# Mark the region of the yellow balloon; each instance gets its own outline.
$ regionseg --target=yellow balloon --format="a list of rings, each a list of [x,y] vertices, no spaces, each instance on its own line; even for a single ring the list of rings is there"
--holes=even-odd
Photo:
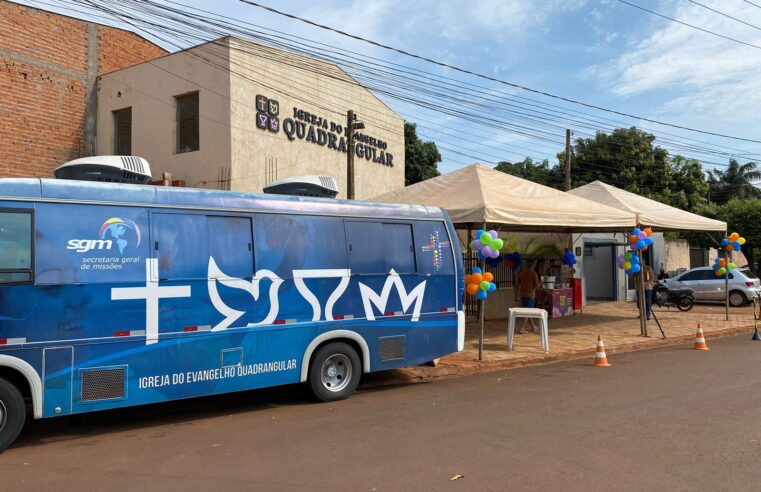
[[[630,262],[626,262],[623,265],[623,267],[625,270],[629,270],[631,267],[632,266]]]
[[[738,240],[742,246],[743,245],[744,245],[746,240],[745,239],[744,237],[740,237]]]

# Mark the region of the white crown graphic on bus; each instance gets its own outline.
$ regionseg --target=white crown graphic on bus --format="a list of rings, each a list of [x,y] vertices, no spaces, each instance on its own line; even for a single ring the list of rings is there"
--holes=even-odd
[[[99,230],[98,239],[70,239],[67,244],[67,249],[82,253],[94,250],[110,250],[115,242],[119,249],[119,253],[123,254],[125,248],[132,242],[124,236],[128,231],[132,231],[136,237],[134,246],[139,247],[141,240],[141,233],[139,228],[135,222],[129,219],[114,217],[105,221]]]

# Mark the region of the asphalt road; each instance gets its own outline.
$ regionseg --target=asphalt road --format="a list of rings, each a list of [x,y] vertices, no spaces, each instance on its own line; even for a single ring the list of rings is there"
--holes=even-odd
[[[364,389],[345,402],[315,405],[296,387],[141,408],[29,425],[19,442],[0,456],[0,490],[135,490],[213,490],[585,490],[758,490],[761,479],[761,343],[741,337],[710,342],[711,352],[692,351],[683,346],[614,356],[609,369],[589,367],[591,359],[412,385]]]

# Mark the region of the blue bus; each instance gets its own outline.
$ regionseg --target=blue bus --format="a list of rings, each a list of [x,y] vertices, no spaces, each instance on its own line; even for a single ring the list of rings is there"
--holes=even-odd
[[[423,363],[464,348],[463,263],[455,231],[446,213],[438,208],[232,192],[48,179],[0,179],[0,451],[12,443],[23,427],[29,405],[34,418],[45,418],[301,382],[308,384],[320,401],[342,400],[355,390],[362,373]]]

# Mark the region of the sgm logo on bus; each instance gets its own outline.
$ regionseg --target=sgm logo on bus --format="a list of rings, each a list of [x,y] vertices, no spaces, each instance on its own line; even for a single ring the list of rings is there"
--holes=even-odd
[[[136,248],[140,245],[141,239],[141,233],[139,228],[135,222],[129,219],[116,218],[111,218],[104,222],[100,228],[98,239],[72,239],[68,241],[67,249],[77,251],[75,252],[84,253],[95,250],[111,250],[114,244],[119,249],[119,253],[123,254],[126,247],[132,244]]]

